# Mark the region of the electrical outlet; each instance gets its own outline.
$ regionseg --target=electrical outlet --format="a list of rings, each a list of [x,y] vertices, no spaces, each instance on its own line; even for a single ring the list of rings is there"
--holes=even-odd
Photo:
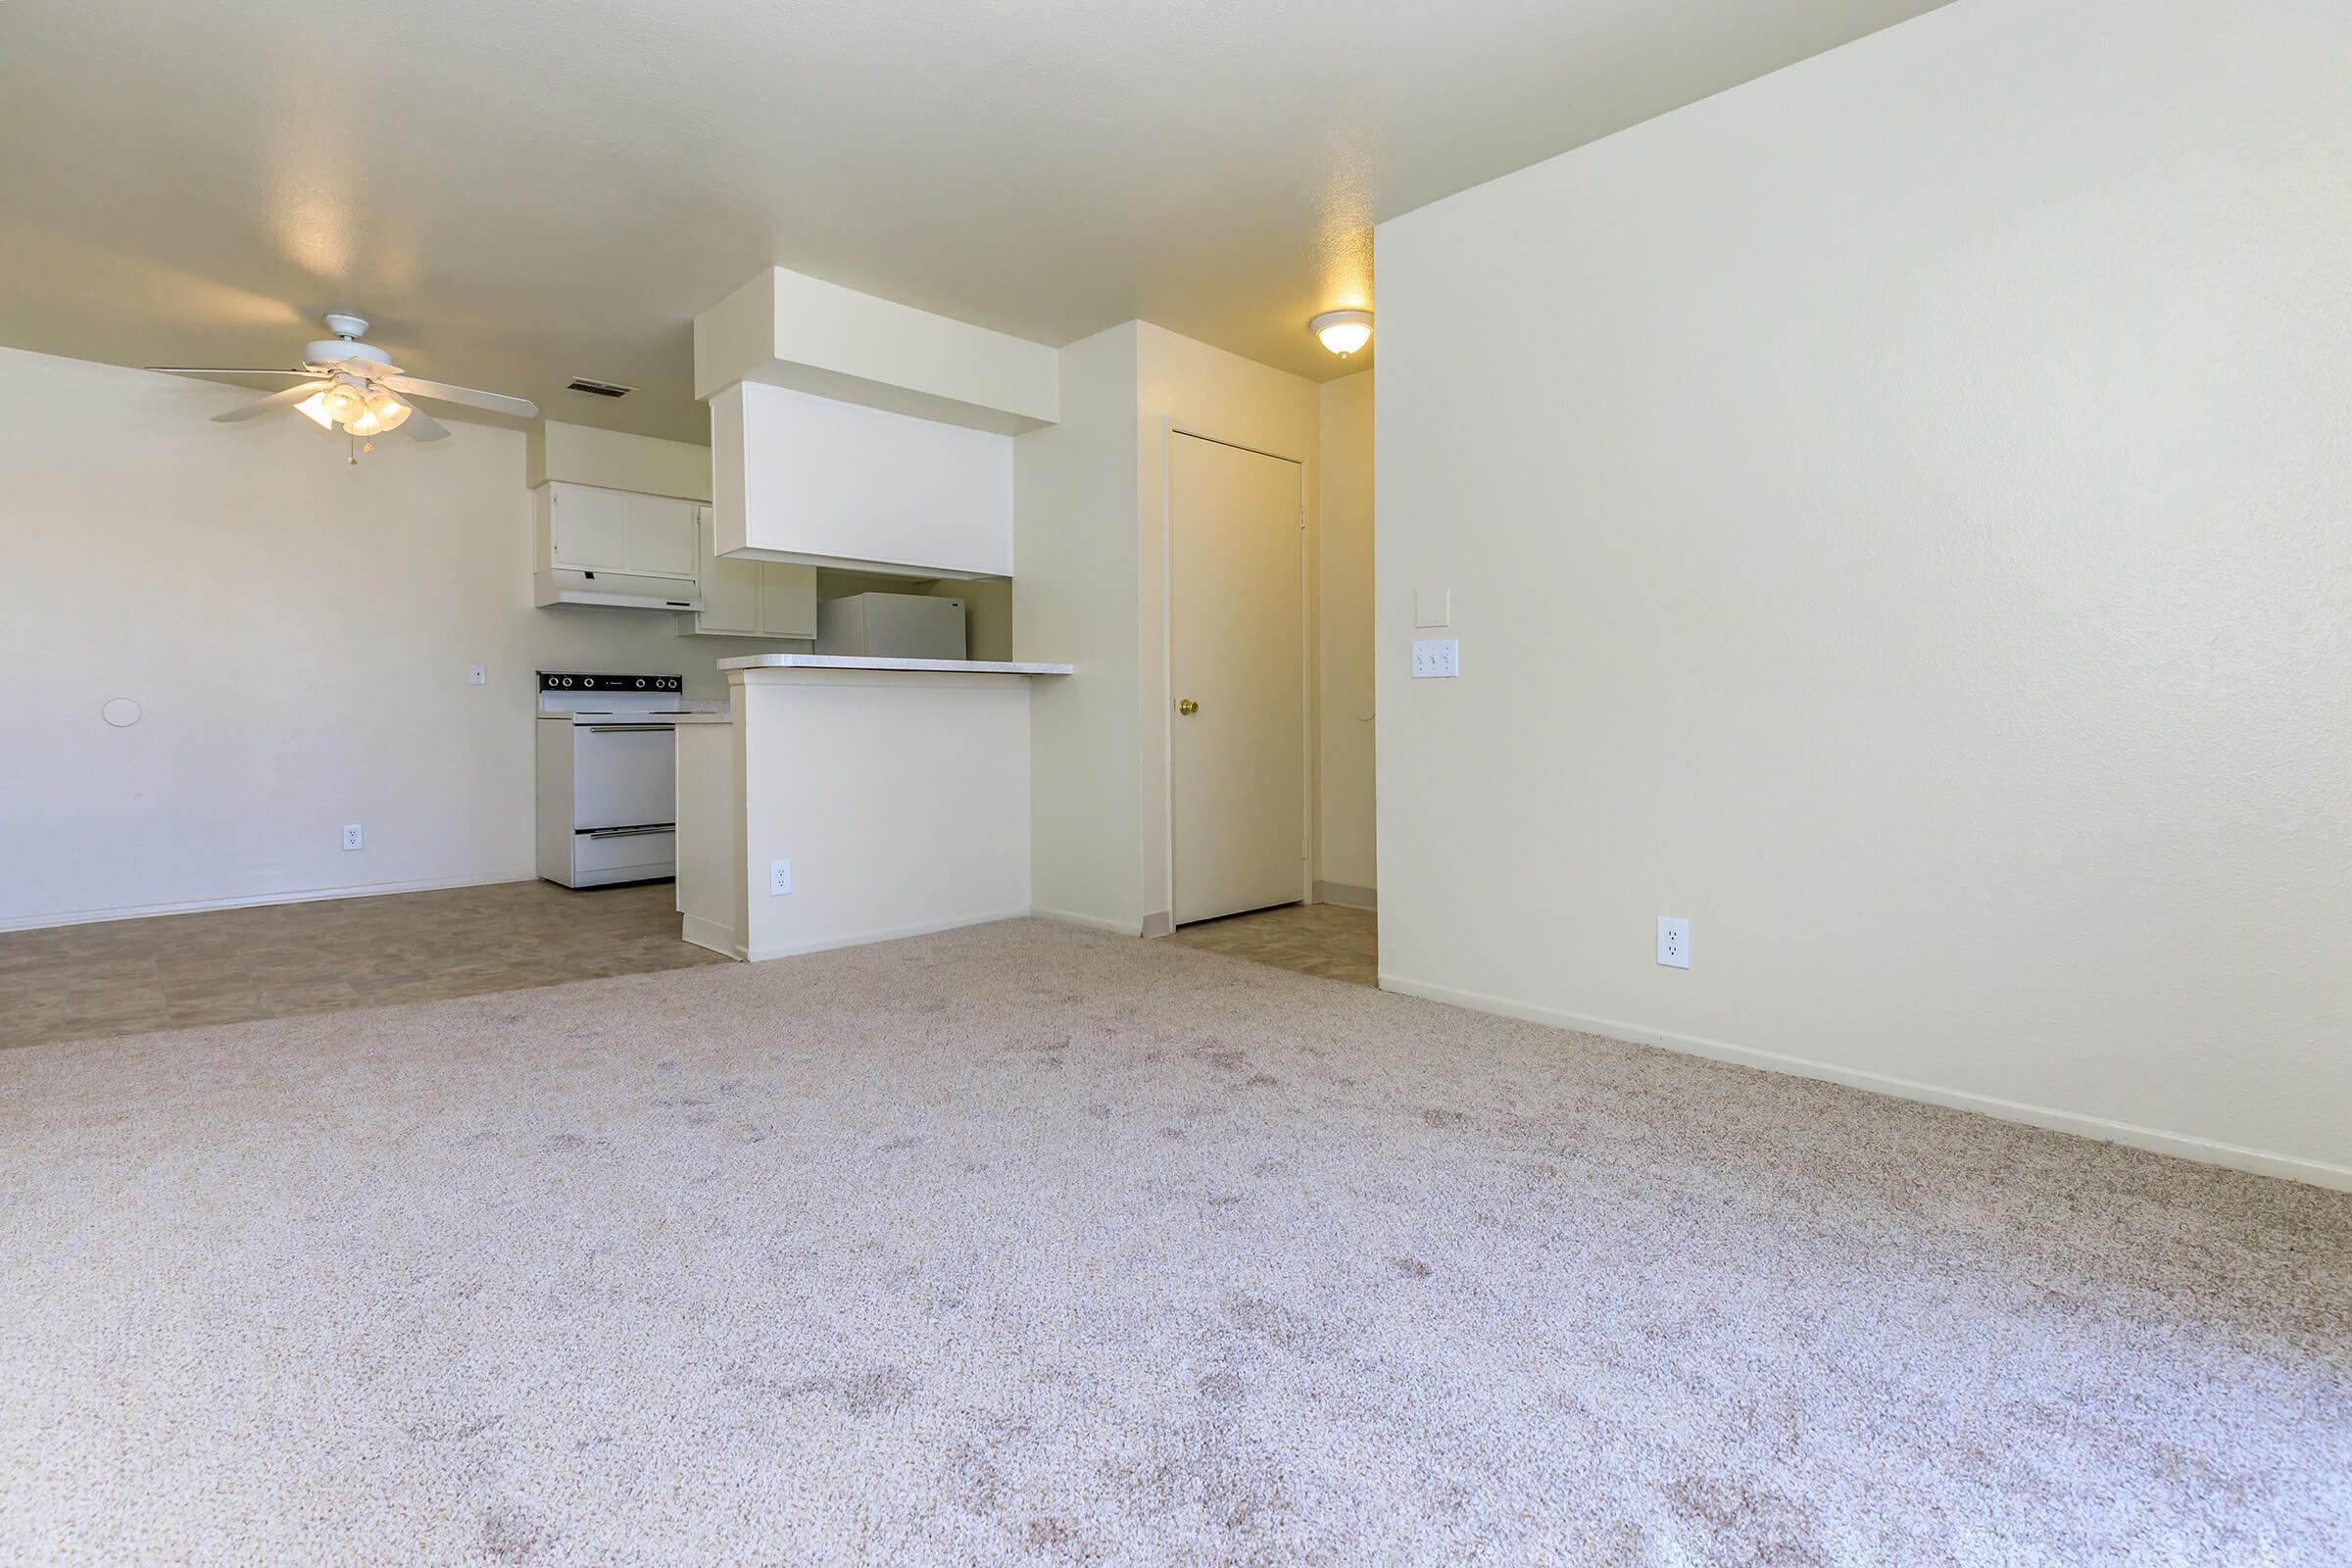
[[[362,824],[353,823],[344,825],[342,829],[342,849],[347,852],[364,850],[364,833]]]
[[[1657,920],[1657,948],[1656,962],[1660,965],[1685,969],[1690,968],[1689,919],[1660,915]]]
[[[1412,645],[1412,677],[1417,679],[1436,678],[1454,678],[1458,676],[1458,641],[1454,639],[1416,639]]]
[[[476,686],[486,685],[487,675],[486,664],[477,662],[470,666],[469,675],[469,683]]]
[[[790,858],[770,860],[770,897],[790,895],[793,890],[792,865]]]

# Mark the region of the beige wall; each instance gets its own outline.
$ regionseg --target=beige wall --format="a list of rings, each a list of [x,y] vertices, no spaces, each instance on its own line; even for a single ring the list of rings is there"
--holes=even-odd
[[[1020,676],[817,669],[747,670],[733,702],[743,771],[746,927],[737,935],[751,959],[768,958],[1025,914],[1031,906],[1029,679]],[[793,861],[793,892],[772,896],[766,873],[776,858]]]
[[[1015,659],[1075,663],[1075,674],[1040,684],[1033,694],[1033,899],[1038,910],[1130,932],[1140,931],[1142,918],[1138,733],[1137,327],[1129,321],[1060,351],[1061,422],[1015,440],[1015,573],[1020,588],[1012,600]]]
[[[1319,823],[1320,879],[1338,889],[1367,891],[1377,886],[1374,811],[1375,723],[1373,602],[1374,374],[1366,371],[1322,384],[1320,391],[1321,478],[1319,754],[1321,775]]]
[[[724,695],[714,660],[768,646],[749,639],[681,639],[667,613],[532,606],[524,435],[452,420],[449,440],[424,446],[393,437],[352,468],[340,444],[295,416],[218,426],[208,416],[257,394],[217,384],[0,349],[0,654],[13,685],[8,743],[0,746],[0,927],[300,894],[521,878],[532,874],[534,672],[541,667],[682,672],[696,695]],[[118,695],[143,704],[146,718],[126,730],[105,725],[98,710]],[[365,825],[365,851],[340,850],[342,823]],[[488,664],[487,686],[467,684],[472,662]]]
[[[525,483],[532,488],[556,480],[646,494],[675,496],[710,503],[713,495],[710,448],[704,446],[545,419],[525,431]]]
[[[1379,587],[1381,961],[1389,987],[1961,1104],[2261,1169],[2352,1186],[2352,470],[2351,28],[2339,0],[1960,3],[1380,227]],[[1452,589],[1461,679],[1405,679],[1415,587]],[[1654,916],[1692,920],[1689,972],[1653,963]]]
[[[1309,562],[1319,549],[1319,398],[1316,384],[1145,322],[1138,325],[1139,670],[1142,890],[1145,919],[1164,921],[1171,909],[1172,855],[1168,756],[1175,694],[1169,684],[1168,471],[1170,432],[1181,431],[1296,461],[1303,466]],[[1306,617],[1309,693],[1315,691],[1318,582],[1308,571]],[[1316,715],[1309,702],[1310,734]]]
[[[1171,431],[1185,431],[1292,459],[1304,465],[1310,549],[1318,542],[1319,395],[1315,384],[1143,322],[1129,322],[1062,351],[1062,422],[1015,441],[1016,582],[1013,610],[1016,658],[1076,662],[1077,676],[1039,687],[1035,710],[1036,897],[1039,909],[1128,932],[1163,928],[1172,906],[1167,754],[1173,696],[1168,684],[1167,454]],[[1309,603],[1309,654],[1315,662],[1315,604]]]
[[[1011,660],[1013,583],[1005,580],[942,581],[930,583],[918,591],[937,597],[960,599],[965,605],[967,657],[980,661],[1007,662]]]

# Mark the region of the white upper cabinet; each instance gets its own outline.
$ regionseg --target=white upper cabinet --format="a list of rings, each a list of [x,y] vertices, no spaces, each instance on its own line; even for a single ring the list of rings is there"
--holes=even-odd
[[[730,555],[916,577],[1009,577],[1013,571],[1013,438],[748,381],[723,390],[710,400],[718,548]]]
[[[694,617],[693,629],[700,633],[727,635],[757,635],[760,628],[760,599],[763,563],[716,556],[711,549],[710,508],[700,508],[701,581],[705,609]]]
[[[718,556],[714,551],[711,508],[697,506],[695,510],[698,546],[698,574],[705,608],[691,618],[691,630],[697,634],[813,639],[816,627],[815,567]]]
[[[813,640],[816,634],[816,568],[811,566],[760,562],[760,629],[762,636]]]
[[[546,553],[542,567],[693,581],[698,569],[697,518],[706,510],[697,503],[673,497],[650,496],[564,482],[551,482],[542,488],[541,514]]]
[[[640,575],[694,578],[697,571],[698,533],[697,519],[707,509],[697,503],[673,497],[625,494],[630,571]]]
[[[567,568],[623,572],[628,553],[627,496],[621,492],[569,484],[550,484],[545,492],[551,565]]]

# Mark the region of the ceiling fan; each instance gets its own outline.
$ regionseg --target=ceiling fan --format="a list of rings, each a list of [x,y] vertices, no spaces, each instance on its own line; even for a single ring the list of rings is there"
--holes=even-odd
[[[372,448],[371,437],[401,428],[414,440],[427,442],[446,438],[449,430],[407,400],[419,397],[524,417],[538,416],[538,406],[526,400],[405,375],[379,349],[359,339],[369,323],[354,315],[328,314],[323,321],[335,336],[307,344],[301,369],[249,368],[149,368],[164,373],[198,375],[293,376],[297,384],[214,416],[215,422],[235,422],[289,406],[328,431],[339,428],[352,439],[351,463]]]

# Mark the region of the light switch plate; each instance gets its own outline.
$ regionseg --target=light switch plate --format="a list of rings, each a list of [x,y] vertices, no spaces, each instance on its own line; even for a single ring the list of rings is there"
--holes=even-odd
[[[1687,969],[1690,968],[1689,919],[1681,917],[1659,916],[1657,920],[1657,961],[1659,965]]]
[[[790,895],[793,891],[792,861],[788,858],[770,860],[770,897]]]
[[[1443,627],[1450,625],[1450,592],[1448,588],[1436,587],[1416,589],[1414,602],[1415,623],[1417,628]]]
[[[1412,675],[1414,679],[1454,678],[1458,676],[1458,641],[1453,639],[1416,639],[1412,646]]]

